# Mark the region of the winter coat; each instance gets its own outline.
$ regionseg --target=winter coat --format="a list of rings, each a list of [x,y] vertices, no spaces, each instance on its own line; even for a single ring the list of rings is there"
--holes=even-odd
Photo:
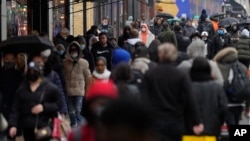
[[[3,108],[2,110],[3,114],[7,120],[8,118],[9,120],[9,116],[11,112],[12,107],[16,94],[16,92],[19,86],[23,79],[22,73],[20,71],[13,69],[9,70],[6,71],[2,70],[1,69],[0,76],[0,91],[2,94],[2,103]]]
[[[175,45],[177,48],[177,40],[174,32],[170,31],[165,31],[161,33],[160,33],[157,38],[161,43],[171,43]]]
[[[99,24],[98,30],[101,32],[103,32],[107,34],[108,38],[113,38],[114,37],[113,32],[113,27],[111,25],[107,25],[105,26],[101,24],[100,26]]]
[[[127,44],[126,42],[122,48],[129,52],[131,56],[134,56],[135,49],[135,45],[137,42],[141,42],[142,41],[138,38],[134,38],[132,39],[128,39]]]
[[[35,105],[42,104],[43,106],[43,112],[39,114],[38,123],[37,125],[38,129],[49,125],[49,120],[50,120],[57,116],[58,111],[59,112],[61,105],[62,107],[62,102],[60,92],[56,86],[48,80],[44,79],[39,86],[35,92],[31,92],[29,87],[29,83],[25,81],[23,84],[21,84],[17,91],[13,108],[12,112],[10,116],[9,125],[11,127],[17,127],[19,121],[21,124],[22,128],[27,128],[34,129],[36,125],[36,118],[37,116],[32,113],[32,109]],[[43,97],[42,99],[42,95],[43,93]]]
[[[154,24],[156,25],[152,26],[151,31],[155,36],[157,36],[162,32],[163,28],[163,26],[161,25]]]
[[[239,29],[236,31],[232,31],[232,28],[230,32],[229,31],[230,34],[233,46],[235,46],[238,42],[240,38],[241,34],[241,31]]]
[[[84,59],[82,57],[81,51],[79,51],[81,53],[77,56],[79,57],[75,60],[72,59],[69,52],[69,50],[68,48],[64,61],[65,75],[66,81],[67,95],[70,96],[84,96],[85,94],[85,88],[89,81],[91,77],[91,74],[89,68],[89,63]],[[80,46],[77,46],[79,49],[80,50]]]
[[[178,50],[182,52],[186,52],[187,48],[190,43],[190,39],[182,36],[180,32],[177,32],[175,33],[176,37],[178,46]]]
[[[187,74],[183,73],[180,69],[178,69],[172,64],[168,62],[160,64],[156,67],[148,71],[145,75],[143,80],[141,89],[142,93],[142,99],[150,105],[153,111],[155,111],[155,115],[159,121],[170,121],[176,124],[180,125],[184,125],[184,118],[192,119],[192,123],[196,125],[200,123],[198,112],[198,108],[196,104],[195,100],[191,91],[191,82]],[[165,129],[172,128],[168,126]],[[175,130],[176,128],[172,129]]]
[[[131,65],[131,69],[139,70],[142,74],[145,74],[148,70],[153,68],[157,66],[158,65],[150,60],[150,59],[142,57],[140,57],[135,59],[134,59],[133,63]]]
[[[185,26],[183,30],[183,36],[188,37],[189,37],[194,33],[196,32],[196,29],[192,26]]]
[[[67,104],[65,96],[66,96],[64,92],[62,84],[59,76],[56,72],[52,71],[51,72],[50,74],[46,76],[47,80],[48,80],[54,84],[55,85],[56,85],[60,92],[61,97],[62,101],[62,106],[60,110],[61,113],[67,114],[68,112]]]
[[[208,44],[208,54],[209,58],[213,58],[220,50],[226,47],[230,47],[232,44],[231,38],[230,35],[231,34],[225,33],[226,34],[222,36],[216,35],[213,37],[211,44]]]
[[[89,68],[92,73],[94,70],[95,65],[94,60],[94,58],[92,54],[87,47],[83,50],[82,49],[83,58],[87,60],[89,64]]]
[[[145,44],[148,48],[150,44],[155,38],[155,35],[150,32],[148,35],[147,40]],[[140,30],[139,35],[141,35],[141,31]],[[141,39],[141,36],[138,37]]]
[[[250,60],[250,38],[248,37],[242,36],[236,45],[237,46],[235,46],[238,52],[238,56],[239,60]]]
[[[228,80],[228,78],[230,67],[227,65],[231,65],[234,64],[237,60],[238,62],[238,54],[236,49],[232,48],[226,48],[221,51],[214,57],[214,61],[216,61],[221,72],[224,80]],[[247,68],[243,65],[241,65],[242,68],[241,69],[246,71],[247,74]]]
[[[212,23],[208,21],[200,21],[198,25],[197,29],[199,32],[200,33],[204,32],[202,31],[207,31],[209,36],[209,37],[213,37],[215,35],[215,31]]]
[[[204,82],[193,82],[192,85],[193,93],[197,102],[198,102],[200,115],[205,128],[201,135],[205,135],[218,136],[220,135],[220,128],[223,123],[224,123],[227,111],[227,98],[225,93],[223,87],[216,82],[214,81],[206,81]]]
[[[111,70],[112,66],[112,60],[113,52],[114,48],[111,43],[108,42],[107,47],[102,47],[100,43],[101,42],[98,42],[92,45],[92,49],[91,51],[93,55],[94,59],[94,62],[96,62],[97,58],[101,56],[106,58],[107,62],[107,66],[108,70]]]
[[[59,34],[58,34],[55,39],[54,42],[55,45],[61,44],[65,45],[64,46],[66,50],[69,44],[66,40],[67,39],[65,39]]]

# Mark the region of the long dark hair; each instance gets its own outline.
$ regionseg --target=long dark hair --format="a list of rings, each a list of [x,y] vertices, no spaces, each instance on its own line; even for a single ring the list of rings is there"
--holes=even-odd
[[[198,57],[194,59],[193,64],[190,71],[190,76],[193,82],[194,81],[199,81],[199,82],[212,80],[211,73],[211,68],[207,59],[203,57]]]

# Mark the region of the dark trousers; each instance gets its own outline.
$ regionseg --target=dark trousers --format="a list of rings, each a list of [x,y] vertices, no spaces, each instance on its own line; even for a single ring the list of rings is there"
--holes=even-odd
[[[242,111],[243,111],[243,107],[241,106],[237,106],[239,107],[230,107],[229,110],[228,114],[226,119],[227,125],[239,125],[239,120],[240,122]]]
[[[36,141],[35,138],[34,129],[23,129],[23,133],[24,141]],[[41,141],[50,141],[50,139],[45,139],[43,140],[38,140]]]
[[[182,121],[175,120],[177,121],[170,120],[172,121],[165,119],[167,120],[158,120],[155,126],[155,130],[157,135],[158,141],[181,141],[182,139],[182,137],[184,133],[184,122]]]

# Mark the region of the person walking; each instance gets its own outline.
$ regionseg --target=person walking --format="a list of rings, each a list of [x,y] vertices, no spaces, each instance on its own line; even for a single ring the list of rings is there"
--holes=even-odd
[[[145,74],[141,89],[142,93],[142,98],[144,102],[149,103],[156,117],[157,117],[155,126],[158,137],[159,140],[163,141],[167,140],[172,141],[181,141],[182,136],[185,131],[185,118],[192,119],[192,123],[193,130],[196,134],[200,134],[203,130],[203,126],[199,117],[198,108],[191,90],[191,82],[187,74],[183,73],[182,71],[175,67],[173,63],[177,58],[178,53],[176,48],[177,47],[170,43],[165,43],[167,44],[162,44],[159,48],[159,58],[160,64],[156,67],[150,70]]]
[[[197,29],[199,32],[200,33],[202,33],[204,31],[209,32],[207,33],[211,36],[209,37],[213,37],[215,35],[215,31],[213,25],[210,21],[207,20],[208,16],[206,11],[207,10],[203,9],[201,14]]]
[[[240,62],[242,63],[248,68],[250,64],[250,38],[249,31],[246,29],[244,29],[241,34],[241,36],[238,42],[235,46],[236,50],[237,48],[238,53],[238,57]]]
[[[107,18],[103,18],[102,23],[103,24],[99,25],[98,30],[102,33],[106,33],[108,38],[113,38],[114,37],[113,32],[113,28],[110,24],[109,26],[109,22]]]
[[[42,76],[42,67],[34,62],[30,62],[28,66],[28,71],[26,76],[26,80],[22,83],[17,91],[13,107],[9,121],[10,131],[9,129],[9,134],[11,137],[15,137],[17,133],[17,126],[20,122],[22,128],[24,140],[27,141],[35,141],[35,129],[37,128],[38,130],[45,127],[50,126],[50,119],[54,119],[57,115],[62,105],[61,95],[57,87]],[[44,141],[48,141],[52,138],[48,137],[48,138],[41,140]]]
[[[107,68],[107,60],[103,57],[98,57],[97,60],[98,61],[94,64],[96,64],[95,69],[92,74],[92,78],[93,76],[92,81],[95,82],[96,80],[103,81],[108,81],[110,79],[111,73]]]
[[[85,91],[89,84],[91,79],[91,75],[88,62],[84,59],[82,57],[82,53],[80,48],[80,44],[78,42],[74,41],[69,45],[64,61],[63,60],[65,73],[66,82],[66,86],[68,98],[68,105],[71,124],[72,127],[76,127],[80,125],[83,121],[81,114],[83,98],[85,95]]]
[[[217,138],[220,136],[221,128],[226,119],[227,111],[228,111],[227,104],[227,98],[223,88],[223,86],[219,85],[214,79],[211,75],[211,68],[209,63],[207,59],[203,57],[198,57],[194,59],[193,64],[190,71],[190,76],[192,81],[192,85],[193,93],[197,102],[198,102],[199,110],[202,122],[204,125],[204,130],[201,135],[216,136]],[[188,130],[192,131],[191,129]]]
[[[108,40],[108,37],[106,33],[100,33],[99,36],[99,41],[96,43],[92,45],[92,49],[91,51],[93,55],[94,59],[94,62],[96,62],[98,57],[100,57],[101,56],[106,58],[107,62],[107,66],[108,70],[111,70],[112,66],[112,59],[114,47],[112,45]]]
[[[127,42],[130,37],[131,29],[131,27],[129,26],[125,26],[123,32],[123,33],[118,39],[118,46],[122,48],[124,47],[124,46]]]
[[[141,31],[139,33],[139,37],[144,44],[148,47],[149,47],[150,43],[155,39],[155,35],[151,33],[149,29],[147,24],[143,23],[142,25],[141,23]]]
[[[239,62],[238,57],[238,53],[236,49],[231,47],[226,47],[228,48],[223,49],[219,52],[217,54],[214,58],[214,61],[216,61],[222,73],[224,80],[224,91],[226,92],[229,104],[228,103],[229,111],[226,121],[227,125],[238,125],[241,118],[241,113],[242,115],[244,105],[244,101],[249,102],[249,96],[245,97],[245,95],[249,95],[250,90],[249,89],[249,85],[247,74],[247,69],[244,65]],[[238,94],[239,96],[238,98],[231,95],[233,95],[229,87],[228,88],[230,81],[235,82],[241,83],[242,86],[242,82],[237,81],[240,80],[240,81],[244,80],[248,80],[243,82],[244,86],[244,90],[241,90],[238,86],[238,90],[242,92]],[[231,84],[234,86],[233,82]],[[240,79],[237,77],[240,76]]]
[[[183,29],[183,36],[186,37],[190,37],[194,32],[195,34],[196,30],[192,25],[192,21],[190,20],[189,19]]]

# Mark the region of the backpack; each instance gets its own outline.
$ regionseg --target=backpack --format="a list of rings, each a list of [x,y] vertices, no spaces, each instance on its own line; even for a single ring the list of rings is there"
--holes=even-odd
[[[241,64],[238,62],[237,62],[232,65],[228,67],[230,67],[229,73],[227,79],[226,81],[225,79],[225,86],[224,84],[225,91],[227,95],[229,102],[234,103],[243,103],[248,97],[249,92],[249,88],[248,87],[250,83],[249,84],[249,79],[246,72],[241,68]]]

